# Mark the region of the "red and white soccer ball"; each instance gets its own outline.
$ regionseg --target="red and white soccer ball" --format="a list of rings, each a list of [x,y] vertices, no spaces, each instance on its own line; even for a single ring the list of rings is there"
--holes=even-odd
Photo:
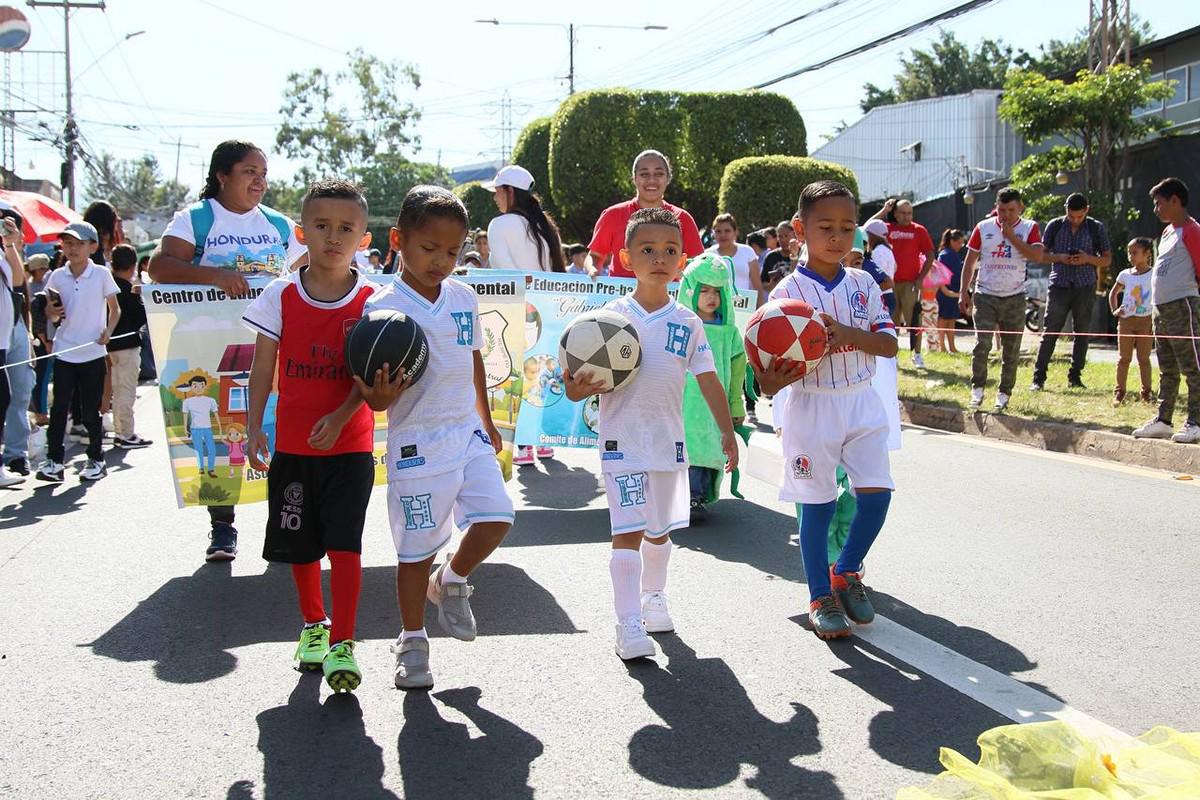
[[[801,300],[790,298],[781,298],[763,305],[752,316],[747,325],[744,342],[748,360],[762,370],[767,370],[776,357],[798,362],[803,368],[802,375],[813,371],[829,349],[826,327],[811,305]]]

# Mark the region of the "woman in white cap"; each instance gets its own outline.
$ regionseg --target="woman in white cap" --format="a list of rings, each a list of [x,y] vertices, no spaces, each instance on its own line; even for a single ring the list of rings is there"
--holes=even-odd
[[[494,179],[483,184],[484,189],[494,192],[494,200],[500,212],[488,225],[487,239],[490,249],[489,267],[497,269],[516,269],[528,272],[546,271],[565,272],[565,259],[562,253],[561,240],[557,226],[541,207],[540,198],[531,191],[534,179],[529,171],[517,165],[509,165],[500,169]]]
[[[566,263],[557,226],[541,207],[540,198],[531,191],[534,180],[529,171],[516,165],[502,167],[492,181],[484,182],[483,187],[494,192],[494,200],[500,212],[488,225],[487,238],[490,249],[489,266],[494,269],[515,269],[527,272],[565,272]],[[517,443],[517,453],[512,462],[519,466],[532,465],[535,460],[534,444]],[[554,451],[549,447],[536,447],[537,459],[553,459]]]

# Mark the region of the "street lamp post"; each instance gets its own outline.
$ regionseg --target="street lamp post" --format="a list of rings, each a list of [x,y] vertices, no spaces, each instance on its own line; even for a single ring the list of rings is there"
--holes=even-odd
[[[575,30],[585,28],[654,31],[666,31],[668,26],[660,25],[643,25],[639,26],[627,25],[589,24],[578,25],[574,23],[511,22],[492,19],[478,19],[474,21],[481,24],[534,27],[557,27],[568,31],[569,47],[569,72],[567,77],[569,85],[569,94],[573,95],[575,91],[575,64],[574,53],[576,42]]]

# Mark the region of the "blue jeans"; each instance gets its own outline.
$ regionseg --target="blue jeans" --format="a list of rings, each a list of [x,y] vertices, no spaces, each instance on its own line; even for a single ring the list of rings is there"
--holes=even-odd
[[[19,458],[27,458],[30,429],[28,412],[35,382],[34,365],[25,364],[7,369],[11,393],[11,399],[6,415],[3,439],[3,461],[7,463]],[[14,327],[7,351],[6,363],[11,364],[27,360],[31,357],[30,340],[23,321],[18,321]]]
[[[201,472],[205,471],[204,462],[204,457],[207,452],[208,465],[207,471],[215,471],[216,445],[211,428],[198,428],[192,427],[191,432],[192,443],[197,457],[198,467]]]

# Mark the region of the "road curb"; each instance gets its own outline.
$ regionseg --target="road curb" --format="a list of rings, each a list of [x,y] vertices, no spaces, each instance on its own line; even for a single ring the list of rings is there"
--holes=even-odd
[[[1129,435],[1088,429],[1066,424],[1032,420],[1018,417],[923,403],[901,398],[901,415],[904,423],[1015,443],[1049,451],[1074,454],[1179,473],[1200,474],[1200,446],[1180,444],[1164,440],[1136,439]]]

